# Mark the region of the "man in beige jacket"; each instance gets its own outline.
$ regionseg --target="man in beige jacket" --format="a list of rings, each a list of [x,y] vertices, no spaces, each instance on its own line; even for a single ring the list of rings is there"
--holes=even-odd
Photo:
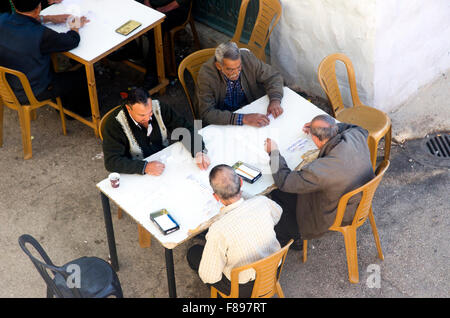
[[[216,49],[215,56],[208,60],[201,68],[198,76],[197,99],[196,112],[206,125],[210,124],[225,125],[249,125],[262,128],[270,123],[269,114],[275,118],[282,114],[283,110],[280,105],[283,94],[283,79],[279,72],[269,65],[262,62],[252,53],[246,49],[239,49],[234,41],[220,44]],[[270,100],[266,114],[234,114],[235,111],[261,97],[267,94]]]

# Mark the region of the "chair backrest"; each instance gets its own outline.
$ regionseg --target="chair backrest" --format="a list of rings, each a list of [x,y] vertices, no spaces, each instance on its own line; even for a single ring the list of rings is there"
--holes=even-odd
[[[344,106],[337,79],[336,72],[336,61],[340,61],[343,62],[346,68],[348,77],[353,106],[357,106],[362,105],[358,95],[354,69],[351,60],[345,55],[341,53],[335,53],[324,58],[319,65],[318,70],[318,79],[322,88],[325,92],[331,105],[335,118],[344,108]]]
[[[192,17],[192,12],[193,4],[194,0],[192,0],[190,3],[188,13],[186,17],[186,20],[181,24],[171,29],[170,32],[173,34],[180,30],[184,29],[189,22]]]
[[[99,124],[99,135],[102,141],[103,141],[103,129],[105,125],[106,121],[106,120],[112,113],[114,111],[118,108],[122,106],[120,105],[118,105],[107,112],[102,118]]]
[[[25,234],[19,237],[19,244],[22,249],[32,262],[46,283],[48,288],[56,295],[61,298],[64,297],[63,293],[59,290],[54,281],[52,277],[50,277],[49,272],[54,276],[59,275],[63,277],[64,281],[67,281],[69,274],[65,270],[60,267],[54,265],[49,257],[45,251],[35,238],[27,234]],[[41,257],[43,261],[40,260],[35,257],[26,246],[26,244],[30,244],[38,252]],[[80,298],[82,297],[77,288],[67,288],[67,291],[70,291],[75,298]]]
[[[354,216],[351,226],[359,227],[364,223],[370,211],[372,205],[372,201],[377,188],[390,164],[389,160],[387,160],[382,162],[379,166],[376,171],[376,176],[371,180],[362,186],[354,190],[343,195],[339,201],[338,205],[337,210],[336,218],[334,224],[329,228],[332,230],[342,227],[342,222],[347,206],[347,204],[350,198],[362,192],[362,196]]]
[[[7,79],[7,75],[13,76],[17,77],[20,81],[28,99],[30,105],[34,105],[38,103],[32,91],[31,87],[27,78],[25,74],[19,71],[0,66],[0,96],[3,101],[5,105],[11,108],[16,109],[21,106],[21,105],[16,96]]]
[[[194,82],[195,88],[196,90],[197,86],[197,80],[198,74],[203,64],[210,58],[215,55],[215,48],[206,48],[208,49],[203,49],[195,52],[189,55],[185,58],[183,60],[180,64],[178,70],[178,75],[180,82],[182,85],[186,95],[191,108],[191,111],[193,115],[194,119],[197,119],[196,114],[194,110],[194,106],[193,101],[189,93],[184,76],[185,70],[188,70],[192,77]]]
[[[279,0],[259,0],[259,9],[257,17],[249,40],[247,44],[248,47],[260,60],[265,61],[265,48],[269,40],[271,34],[274,28],[279,21],[281,17],[282,8]],[[235,42],[239,45],[244,25],[247,8],[250,0],[242,0],[236,29],[231,41]]]
[[[271,298],[277,291],[276,285],[279,279],[289,247],[293,242],[292,238],[287,244],[278,251],[265,258],[247,265],[235,268],[231,272],[231,290],[230,297],[235,298],[239,297],[239,273],[245,270],[252,268],[255,270],[256,274],[251,297],[254,298]]]

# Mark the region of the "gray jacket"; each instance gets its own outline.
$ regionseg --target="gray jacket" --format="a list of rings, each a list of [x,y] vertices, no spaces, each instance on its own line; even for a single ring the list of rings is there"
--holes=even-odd
[[[338,203],[342,195],[363,185],[374,177],[367,140],[368,132],[364,129],[355,125],[339,124],[339,134],[328,141],[321,150],[317,159],[306,165],[299,171],[291,171],[288,167],[285,160],[280,154],[278,150],[274,150],[271,154],[271,162],[279,159],[279,169],[273,168],[272,171],[275,183],[280,190],[289,193],[297,193],[296,215],[300,233],[303,239],[309,239],[318,237],[325,233],[335,220]],[[344,224],[350,224],[362,195],[356,195],[349,200],[343,221]]]
[[[226,94],[226,82],[222,74],[215,66],[215,58],[213,55],[202,67],[198,75],[196,95],[196,114],[207,124],[216,124],[221,125],[236,124],[237,116],[233,116],[232,111],[223,110],[224,101]],[[267,94],[270,100],[281,100],[283,96],[283,79],[279,72],[269,65],[264,63],[257,58],[254,54],[247,50],[241,50],[241,61],[242,65],[241,78],[241,85],[249,103]]]

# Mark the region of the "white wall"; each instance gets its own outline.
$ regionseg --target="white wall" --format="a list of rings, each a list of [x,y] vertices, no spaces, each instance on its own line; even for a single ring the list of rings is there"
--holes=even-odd
[[[420,87],[433,81],[440,75],[450,68],[450,0],[397,0],[393,1],[377,0],[377,9],[376,38],[374,60],[374,98],[373,105],[384,110],[393,110],[415,93]]]
[[[388,111],[401,104],[421,86],[431,81],[444,71],[450,68],[450,0],[280,0],[283,8],[282,16],[271,37],[271,63],[280,70],[288,82],[297,86],[308,93],[325,97],[317,79],[317,69],[320,62],[327,55],[338,52],[344,53],[353,61],[360,98],[366,104]],[[351,105],[344,67],[338,66],[337,72],[345,103]]]

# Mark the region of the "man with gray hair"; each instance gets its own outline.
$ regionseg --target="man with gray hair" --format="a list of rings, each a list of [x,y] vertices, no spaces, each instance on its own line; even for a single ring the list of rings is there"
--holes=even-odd
[[[264,196],[257,196],[245,201],[241,196],[242,180],[231,167],[223,164],[213,168],[210,173],[210,184],[213,189],[215,198],[224,205],[220,212],[221,218],[211,225],[206,236],[206,246],[194,245],[188,250],[187,259],[190,267],[198,272],[202,281],[209,286],[213,286],[223,293],[229,295],[231,288],[230,275],[233,268],[245,265],[267,257],[280,249],[280,245],[276,238],[274,227],[280,219],[282,209],[278,204]],[[239,297],[250,297],[253,287],[256,272],[252,269],[242,272],[239,276]]]
[[[325,233],[335,220],[338,203],[342,195],[363,185],[373,178],[374,174],[370,159],[370,153],[367,143],[368,132],[363,128],[353,125],[341,123],[336,124],[334,118],[328,115],[319,115],[303,127],[304,132],[311,135],[312,140],[320,151],[317,159],[306,165],[299,171],[293,171],[288,167],[275,142],[269,139],[266,140],[266,150],[270,156],[271,162],[279,162],[279,167],[271,167],[274,180],[278,189],[271,193],[271,198],[282,206],[284,212],[279,223],[275,229],[281,245],[293,237],[295,241],[291,248],[302,249],[302,239],[310,239],[318,237]],[[354,196],[349,201],[343,221],[346,225],[351,222],[360,200],[360,196]]]
[[[233,41],[220,44],[216,49],[215,56],[204,63],[198,75],[198,79],[196,111],[198,116],[207,124],[228,125],[249,125],[262,128],[270,123],[269,114],[275,118],[282,114],[281,102],[283,95],[283,79],[279,72],[269,65],[262,62],[249,49],[240,49]],[[270,101],[265,114],[254,113],[250,114],[234,114],[235,111],[261,97],[267,94]]]

